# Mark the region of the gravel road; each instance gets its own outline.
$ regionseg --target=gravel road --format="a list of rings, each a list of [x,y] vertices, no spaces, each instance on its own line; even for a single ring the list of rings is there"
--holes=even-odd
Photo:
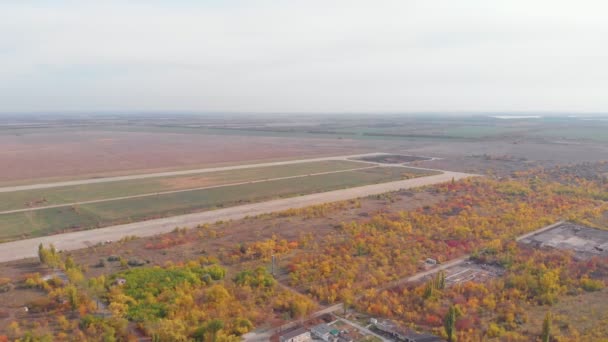
[[[476,175],[445,171],[441,174],[405,180],[377,184],[313,194],[290,198],[280,199],[196,213],[102,228],[17,241],[0,244],[0,262],[12,261],[36,256],[39,243],[46,244],[52,243],[60,250],[71,250],[83,248],[98,243],[110,240],[117,240],[125,236],[135,235],[141,237],[155,235],[172,231],[176,227],[191,227],[205,223],[211,223],[221,220],[235,220],[250,216],[296,208],[300,208],[319,204],[346,200],[393,191],[447,182],[453,179],[458,180]]]

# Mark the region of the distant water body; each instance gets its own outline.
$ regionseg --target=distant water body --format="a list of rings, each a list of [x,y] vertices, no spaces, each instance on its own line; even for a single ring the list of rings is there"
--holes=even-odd
[[[543,117],[541,116],[491,116],[492,118],[503,119],[507,120],[510,119],[539,119]]]

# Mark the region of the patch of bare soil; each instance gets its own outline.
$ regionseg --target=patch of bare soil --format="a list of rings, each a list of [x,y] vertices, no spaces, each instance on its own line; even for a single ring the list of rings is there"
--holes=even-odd
[[[208,177],[202,176],[192,176],[190,177],[184,177],[164,178],[159,180],[162,184],[170,189],[186,189],[202,187],[208,186],[212,184],[216,184]]]

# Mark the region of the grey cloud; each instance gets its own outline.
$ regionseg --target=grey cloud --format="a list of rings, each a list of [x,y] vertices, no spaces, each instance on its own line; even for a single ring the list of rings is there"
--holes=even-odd
[[[445,0],[351,1],[226,1],[221,4],[182,0],[178,2],[109,1],[52,1],[26,4],[18,1],[2,2],[0,8],[0,111],[61,110],[164,110],[171,109],[209,111],[402,111],[561,110],[604,111],[608,105],[608,98],[598,89],[608,89],[608,41],[608,24],[604,18],[608,5],[601,1]]]

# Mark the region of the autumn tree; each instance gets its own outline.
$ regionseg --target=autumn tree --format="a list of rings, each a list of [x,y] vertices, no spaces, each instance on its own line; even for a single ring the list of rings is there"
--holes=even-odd
[[[38,254],[40,263],[54,268],[59,266],[61,262],[60,258],[53,244],[50,245],[49,249],[44,248],[43,244],[41,243],[38,248]]]
[[[8,331],[9,336],[17,337],[17,336],[21,335],[21,331],[19,323],[16,321],[12,321],[8,326],[7,333]]]

